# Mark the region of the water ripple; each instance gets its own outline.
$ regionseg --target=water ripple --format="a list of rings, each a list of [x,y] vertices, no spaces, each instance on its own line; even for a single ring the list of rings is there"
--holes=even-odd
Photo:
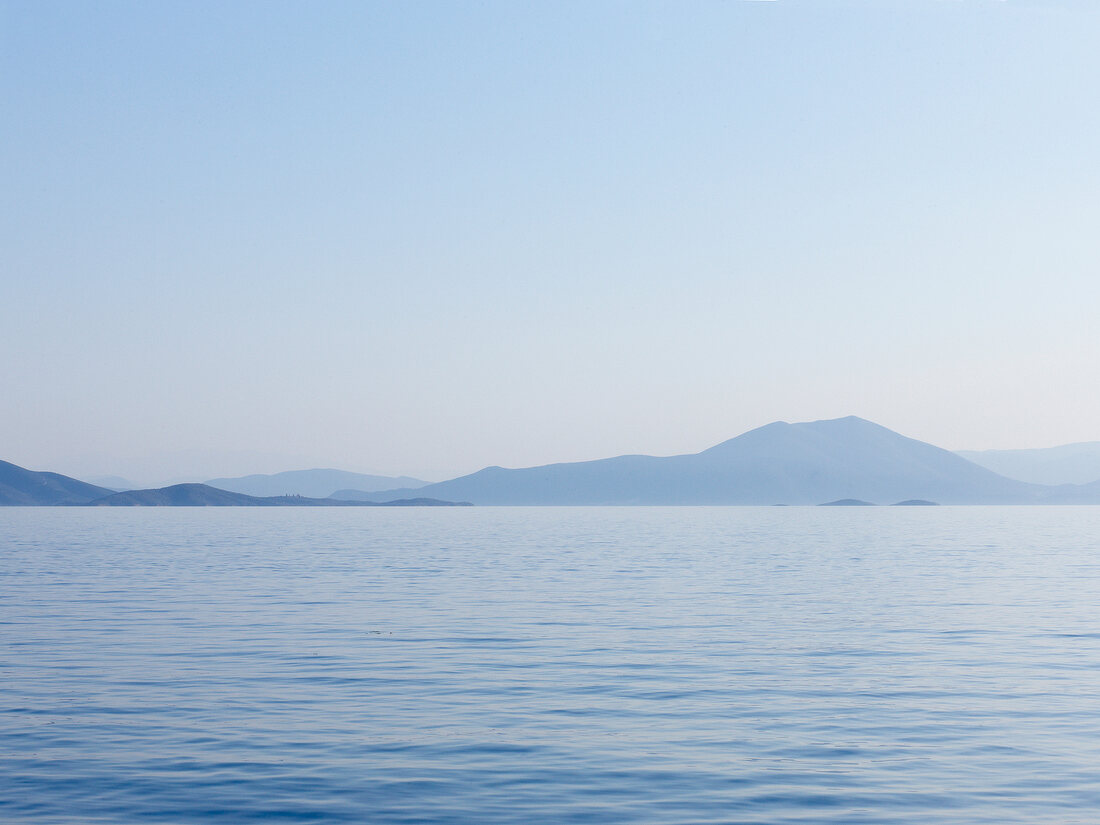
[[[532,823],[987,823],[1092,823],[1100,806],[1100,632],[1099,508],[1075,508],[863,508],[840,514],[805,508],[486,508],[311,510],[185,508],[178,512],[13,508],[0,509],[0,821],[16,823]]]

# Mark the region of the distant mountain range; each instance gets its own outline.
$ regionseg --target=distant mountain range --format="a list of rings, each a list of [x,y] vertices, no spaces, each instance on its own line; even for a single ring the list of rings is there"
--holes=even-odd
[[[1040,449],[991,450],[981,451],[958,451],[958,455],[999,474],[1016,480],[1047,485],[1070,484],[1085,484],[1100,480],[1100,442],[1085,442]]]
[[[632,455],[600,460],[517,469],[490,467],[463,477],[418,488],[416,494],[487,505],[712,504],[817,504],[847,499],[886,504],[917,500],[955,504],[1100,503],[1100,484],[1050,487],[1008,479],[946,450],[904,436],[866,420],[854,417],[803,423],[776,422],[754,430],[697,454],[662,457]],[[381,500],[409,495],[411,490],[394,489],[375,493],[341,489],[336,495],[344,499]]]
[[[393,506],[453,506],[467,502],[456,503],[419,496],[406,496],[378,502],[355,501],[297,496],[258,497],[219,489],[208,485],[192,483],[172,485],[164,488],[118,492],[54,473],[32,471],[0,460],[0,506],[47,506],[51,505],[86,506]]]
[[[348,501],[326,498],[314,498],[299,496],[283,496],[257,497],[223,490],[203,484],[185,483],[157,489],[118,492],[86,503],[91,506],[322,506],[459,506],[455,503],[426,498],[409,498],[382,502]]]
[[[364,474],[332,469],[313,469],[283,472],[269,475],[251,475],[233,478],[219,478],[208,480],[205,484],[223,490],[261,497],[296,495],[319,498],[331,497],[340,489],[350,489],[372,492],[395,488],[416,489],[425,486],[428,482],[405,476],[394,477]]]
[[[329,496],[259,495],[202,484],[182,484],[159,489],[117,492],[53,473],[37,473],[0,461],[0,504],[93,504],[99,506],[345,506],[351,504],[425,505],[464,502],[486,505],[688,505],[930,504],[1100,504],[1100,479],[1086,484],[1045,485],[1006,477],[946,450],[906,437],[874,423],[853,417],[802,423],[773,422],[696,454],[661,457],[637,455],[519,469],[492,467],[449,481],[379,490],[339,489]],[[350,476],[376,483],[381,477],[325,470],[217,480],[254,490],[264,490],[327,489],[335,480]]]

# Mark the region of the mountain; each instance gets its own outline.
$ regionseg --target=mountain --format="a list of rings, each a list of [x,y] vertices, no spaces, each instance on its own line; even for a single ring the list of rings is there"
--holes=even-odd
[[[1100,490],[1044,487],[1008,479],[944,449],[906,437],[874,423],[852,416],[846,418],[802,423],[776,422],[743,434],[697,454],[662,457],[631,455],[592,461],[516,469],[490,467],[463,477],[418,488],[416,494],[485,505],[768,504],[817,504],[845,499],[884,503],[921,499],[947,504],[1012,503],[1053,503],[1083,498],[1100,502]],[[340,496],[376,500],[405,496],[412,491],[398,489],[375,493],[341,491]]]
[[[1032,483],[1049,485],[1072,484],[1086,484],[1100,480],[1100,442],[1083,442],[1047,448],[1033,449],[971,451],[958,451],[959,455],[970,461],[1009,478]]]
[[[91,506],[255,506],[260,500],[253,497],[221,490],[202,484],[187,483],[156,489],[132,490],[115,493],[90,502]]]
[[[500,505],[639,505],[816,504],[856,501],[880,504],[934,502],[945,504],[1100,504],[1100,480],[1087,484],[1040,485],[1008,478],[941,448],[903,436],[877,424],[852,416],[839,419],[799,423],[774,422],[695,454],[661,457],[638,455],[519,469],[492,468],[440,483],[378,491],[341,490],[328,498],[297,496],[256,496],[200,484],[181,484],[155,490],[140,490],[118,493],[53,473],[37,473],[0,461],[0,504],[95,504],[99,506],[342,506],[358,503],[398,506],[448,504],[456,501]]]
[[[47,505],[84,503],[111,494],[112,490],[94,485],[57,473],[31,471],[5,461],[0,461],[0,505]]]
[[[135,490],[116,493],[89,502],[90,506],[336,506],[460,506],[455,503],[426,498],[405,499],[382,502],[351,501],[293,496],[257,497],[218,489],[205,484],[185,483],[157,489]]]
[[[259,474],[233,478],[219,478],[206,481],[207,485],[228,491],[259,497],[298,495],[317,498],[331,497],[338,489],[349,488],[369,492],[395,488],[414,489],[425,486],[428,482],[405,476],[393,477],[363,474],[331,469],[314,469],[310,470],[291,471],[268,475]]]
[[[1044,503],[1069,504],[1100,504],[1100,480],[1089,484],[1075,485],[1071,484],[1052,486],[1039,486],[1044,492]]]
[[[137,489],[141,486],[125,478],[118,476],[95,476],[88,479],[90,483],[116,492]]]

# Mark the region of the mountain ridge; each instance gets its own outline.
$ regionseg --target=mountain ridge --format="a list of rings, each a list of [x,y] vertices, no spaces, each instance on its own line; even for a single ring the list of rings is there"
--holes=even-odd
[[[771,422],[697,453],[662,457],[635,455],[513,469],[487,467],[469,475],[419,488],[419,494],[468,500],[478,504],[534,505],[605,504],[807,504],[854,499],[886,503],[915,499],[951,503],[1056,503],[1064,499],[1090,499],[1095,491],[1100,504],[1100,491],[1046,487],[1008,479],[942,448],[910,438],[854,415],[841,418],[799,423]],[[368,500],[409,494],[409,490],[396,489],[374,493],[340,490],[340,495]]]
[[[110,494],[115,491],[53,472],[33,471],[5,461],[0,461],[0,506],[36,506],[80,503]]]
[[[1100,480],[1100,442],[1093,441],[1067,444],[1044,448],[971,451],[955,451],[963,458],[1007,477],[1026,482],[1050,485],[1071,484],[1090,484]]]
[[[208,485],[196,483],[184,483],[161,488],[124,491],[87,502],[85,506],[257,506],[261,507],[284,506],[330,507],[336,506],[463,506],[467,503],[448,502],[427,498],[402,499],[380,502],[339,500],[326,498],[312,498],[301,496],[282,496],[258,497],[219,489]]]
[[[395,488],[416,489],[429,483],[425,481],[407,476],[383,476],[326,468],[287,471],[271,474],[253,474],[237,477],[216,478],[205,481],[206,485],[227,491],[260,497],[291,495],[299,495],[315,498],[329,497],[339,489],[352,488],[369,492]]]
[[[56,473],[32,471],[9,462],[0,461],[0,506],[322,506],[467,506],[469,502],[450,502],[423,496],[406,496],[378,501],[353,501],[297,496],[258,497],[223,490],[199,483],[185,483],[141,490],[114,491]]]
[[[198,483],[119,493],[54,473],[36,472],[0,461],[0,505],[90,504],[118,506],[341,506],[347,504],[447,504],[457,502],[504,505],[809,505],[849,500],[879,503],[927,501],[947,504],[1100,504],[1100,480],[1089,484],[1042,485],[1010,479],[947,450],[905,436],[857,416],[796,423],[771,422],[696,453],[670,456],[632,455],[514,469],[492,466],[464,476],[433,484],[376,491],[339,490],[328,496],[254,496]]]

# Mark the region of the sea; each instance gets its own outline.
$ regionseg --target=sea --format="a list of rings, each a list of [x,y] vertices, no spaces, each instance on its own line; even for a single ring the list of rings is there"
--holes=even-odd
[[[1095,823],[1100,821],[1100,507],[0,508],[0,822],[9,823],[781,823]]]

